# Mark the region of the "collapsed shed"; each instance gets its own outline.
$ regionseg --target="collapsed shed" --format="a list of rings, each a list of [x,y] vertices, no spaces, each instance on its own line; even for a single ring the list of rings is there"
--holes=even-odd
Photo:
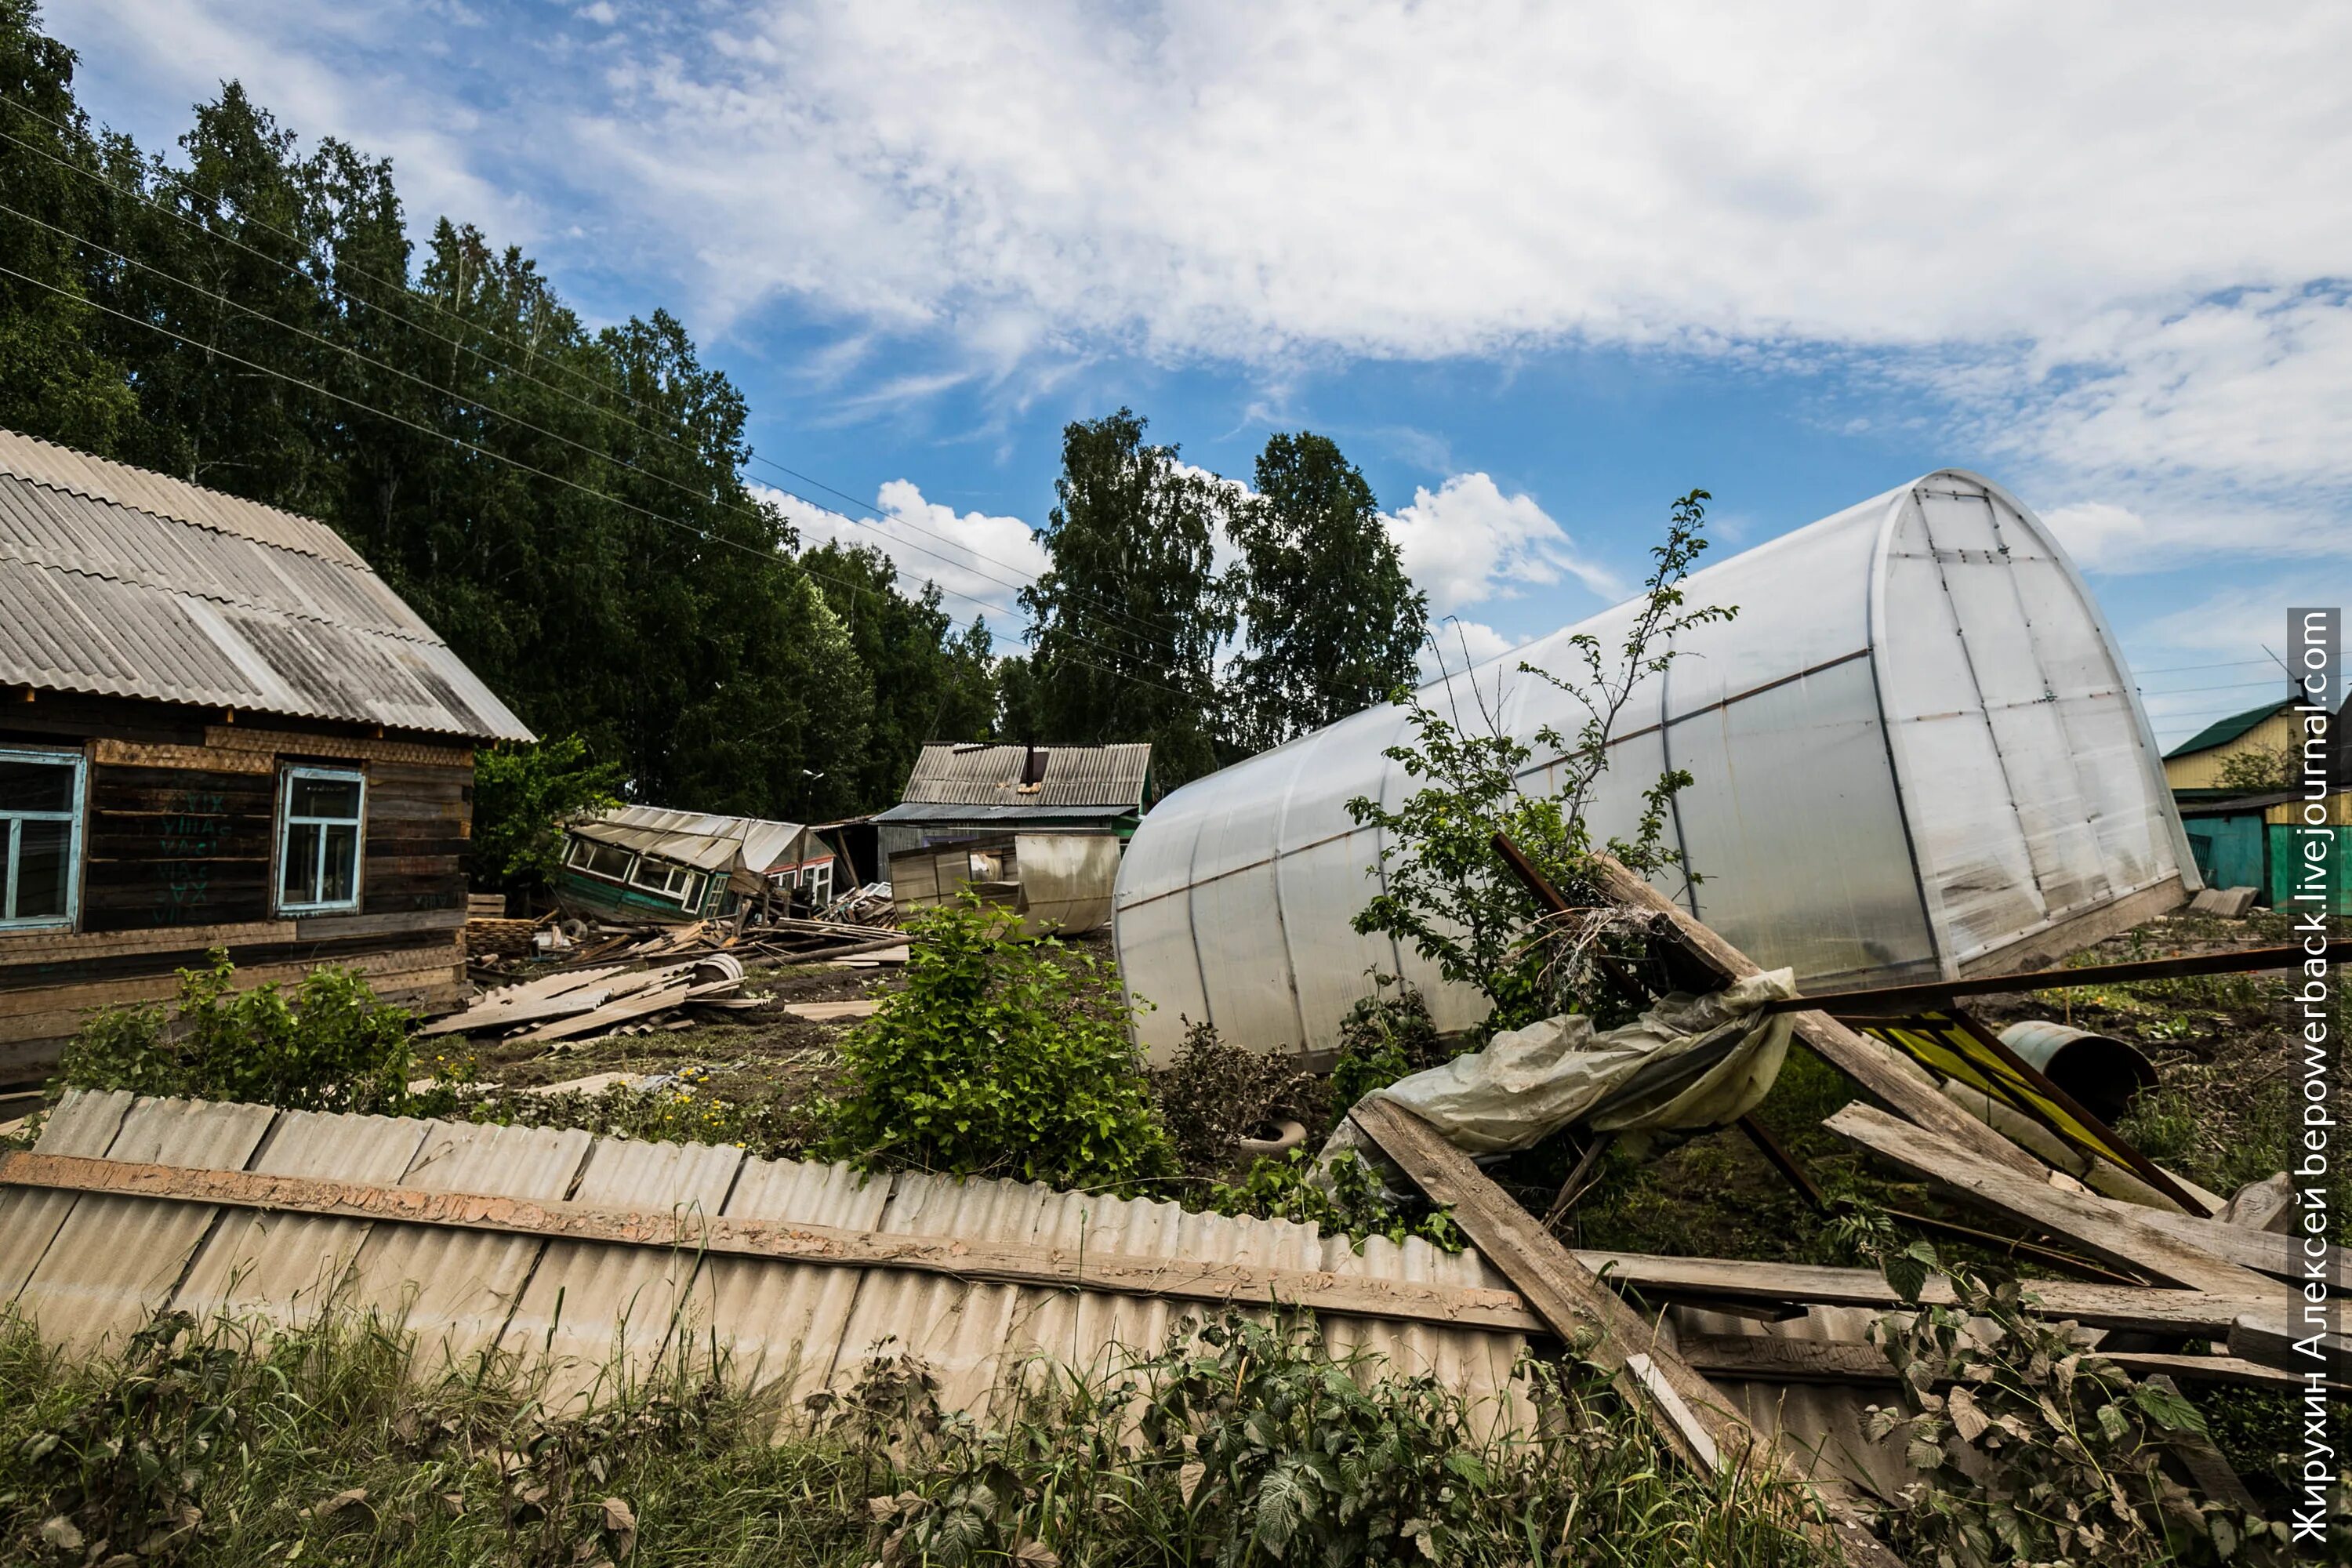
[[[462,996],[474,746],[483,741],[531,739],[531,733],[337,533],[316,521],[3,431],[0,435],[0,1082],[38,1077],[94,1007],[168,999],[179,971],[226,947],[247,983],[297,980],[322,963],[352,966],[383,996],[414,1006],[446,1005]]]
[[[811,901],[821,903],[830,896],[833,852],[804,825],[628,805],[568,826],[564,859],[553,885],[559,902],[573,915],[627,923],[680,924],[731,913],[741,900],[778,888],[804,890]]]
[[[1664,837],[1702,880],[1661,889],[1768,966],[1791,966],[1807,988],[1985,973],[2069,952],[2174,906],[2199,884],[2150,731],[2118,647],[2083,581],[2040,519],[1996,483],[1946,468],[1693,574],[1687,601],[1738,605],[1738,617],[1685,633],[1667,672],[1643,677],[1623,708],[1591,814],[1596,838],[1633,834],[1645,789],[1671,768],[1694,775],[1674,804]],[[1423,991],[1442,1028],[1473,1025],[1485,1004],[1402,946],[1353,931],[1349,921],[1376,889],[1381,835],[1351,821],[1346,804],[1360,795],[1398,805],[1415,783],[1384,751],[1410,737],[1407,710],[1384,704],[1190,784],[1162,800],[1136,834],[1121,868],[1115,920],[1119,962],[1130,992],[1156,1005],[1139,1026],[1149,1047],[1172,1049],[1188,1017],[1260,1047],[1333,1048],[1341,1016],[1370,988],[1366,971],[1402,975]],[[1568,678],[1581,669],[1570,639],[1589,635],[1613,651],[1638,611],[1629,603],[1423,690],[1426,702],[1475,724],[1482,708],[1529,745],[1545,726],[1573,735],[1585,717],[1570,698],[1518,669],[1522,660]],[[1539,752],[1522,778],[1531,791],[1557,788],[1560,758]]]

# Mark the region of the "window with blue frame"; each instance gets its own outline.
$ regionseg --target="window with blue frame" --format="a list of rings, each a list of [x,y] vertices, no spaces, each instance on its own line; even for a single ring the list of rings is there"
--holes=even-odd
[[[359,770],[303,765],[283,770],[279,816],[278,910],[287,913],[316,913],[356,910],[360,900],[360,863],[363,836],[365,777]]]
[[[77,914],[85,760],[79,752],[0,748],[0,929],[70,928]]]

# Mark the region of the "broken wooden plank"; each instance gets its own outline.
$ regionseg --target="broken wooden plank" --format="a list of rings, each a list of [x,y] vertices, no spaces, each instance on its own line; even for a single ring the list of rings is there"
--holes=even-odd
[[[1761,1438],[1735,1406],[1678,1355],[1665,1336],[1602,1284],[1526,1211],[1424,1121],[1393,1101],[1374,1096],[1356,1104],[1349,1117],[1434,1202],[1448,1207],[1455,1224],[1488,1260],[1517,1286],[1529,1305],[1566,1341],[1589,1344],[1580,1353],[1612,1372],[1627,1404],[1646,1415],[1669,1451],[1706,1473],[1778,1451],[1787,1460],[1798,1456]],[[1899,1568],[1899,1560],[1870,1531],[1866,1506],[1850,1489],[1825,1477],[1809,1481],[1831,1523],[1824,1534],[1853,1563]]]
[[[1513,1291],[1234,1263],[1112,1254],[1087,1248],[971,1241],[952,1237],[906,1235],[709,1215],[688,1208],[656,1213],[606,1210],[590,1205],[259,1173],[10,1152],[0,1154],[0,1184],[124,1195],[175,1202],[706,1253],[808,1265],[904,1269],[975,1280],[1110,1292],[1252,1307],[1304,1308],[1332,1314],[1535,1334],[1547,1332],[1547,1321]]]
[[[1743,1302],[1774,1309],[1791,1302],[1894,1310],[1910,1306],[1875,1269],[1723,1259],[1676,1258],[1585,1249],[1573,1255],[1605,1283],[1638,1290],[1649,1297],[1708,1305],[1716,1310]],[[2038,1299],[2038,1315],[2092,1326],[2194,1338],[2225,1338],[2237,1317],[2250,1311],[2277,1312],[2277,1293],[2272,1286],[2252,1296],[2226,1296],[2193,1289],[2054,1279],[2027,1280],[2025,1289]],[[1947,1279],[1931,1275],[1919,1300],[1930,1305],[1954,1305],[1958,1300]]]
[[[2296,1255],[2297,1239],[2285,1234],[2263,1232],[2246,1226],[2160,1211],[2147,1211],[2144,1217],[2147,1224],[2204,1251],[2235,1264],[2299,1286],[2314,1276],[2306,1273],[2302,1258]],[[2339,1292],[2352,1289],[2352,1265],[2341,1249],[2335,1249],[2332,1289]]]
[[[613,1000],[592,1011],[554,1022],[517,1037],[517,1043],[536,1043],[571,1038],[592,1033],[631,1019],[661,1012],[685,1005],[690,986],[678,983],[660,989],[641,991],[635,994]]]
[[[1708,1375],[1752,1381],[1851,1384],[1893,1384],[1901,1379],[1879,1347],[1856,1341],[1822,1341],[1759,1334],[1684,1334],[1677,1337],[1677,1350],[1695,1369]],[[2292,1374],[2255,1362],[2231,1356],[2094,1351],[2137,1378],[2160,1373],[2192,1382],[2278,1389],[2300,1388],[2301,1384]]]
[[[2320,1372],[2333,1380],[2352,1380],[2352,1335],[2311,1331],[2301,1334],[2290,1331],[2285,1317],[2291,1309],[2300,1314],[2302,1301],[2275,1300],[2258,1310],[2239,1315],[2227,1329],[2227,1342],[2232,1354],[2282,1368],[2301,1378]]]
[[[2034,1157],[1949,1102],[1939,1091],[1931,1075],[1891,1047],[1860,1034],[1818,1010],[1796,1013],[1793,1032],[1805,1045],[1906,1118],[1998,1164],[2039,1177],[2044,1167]],[[1606,853],[1591,857],[1601,891],[1612,901],[1654,914],[1662,931],[1693,958],[1727,983],[1762,972],[1759,965]]]
[[[2088,1254],[2176,1285],[2231,1296],[2259,1298],[2275,1289],[2262,1275],[2223,1259],[2148,1222],[2153,1212],[2079,1191],[2069,1192],[1947,1144],[1930,1132],[1858,1101],[1845,1106],[1824,1121],[1826,1127],[1874,1153],[1948,1187],[1971,1201],[2067,1240]]]

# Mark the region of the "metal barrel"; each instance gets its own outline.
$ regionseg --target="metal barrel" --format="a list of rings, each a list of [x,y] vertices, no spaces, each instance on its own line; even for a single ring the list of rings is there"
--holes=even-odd
[[[2109,1036],[2047,1020],[2023,1020],[2002,1029],[1999,1038],[2021,1058],[2036,1068],[2088,1110],[2111,1125],[2126,1112],[2136,1095],[2157,1085],[2158,1074],[2153,1063],[2133,1045]]]

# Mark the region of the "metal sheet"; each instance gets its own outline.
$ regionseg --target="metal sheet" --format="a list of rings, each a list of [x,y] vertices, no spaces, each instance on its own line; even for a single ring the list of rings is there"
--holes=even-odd
[[[1097,746],[1038,746],[1044,763],[1035,787],[1024,792],[1023,776],[1029,763],[1030,749],[1020,745],[961,746],[950,744],[927,744],[919,755],[901,797],[904,802],[930,805],[1002,805],[1029,806],[1114,805],[1131,811],[1141,808],[1151,750],[1148,744],[1126,743]]]
[[[218,1213],[214,1207],[108,1195],[79,1197],[16,1299],[17,1309],[51,1342],[83,1353],[122,1342],[167,1302]],[[244,1169],[278,1112],[268,1107],[142,1098],[131,1105],[106,1152],[110,1157],[208,1169]]]
[[[614,1379],[635,1379],[661,1356],[677,1325],[693,1334],[689,1293],[700,1258],[693,1252],[558,1241],[549,1245],[505,1329],[504,1347],[527,1360],[546,1363],[543,1396],[552,1407],[613,1392]],[[575,1194],[576,1201],[635,1212],[717,1214],[724,1205],[745,1156],[735,1146],[654,1142],[606,1138],[595,1142]]]
[[[737,1258],[712,1258],[702,1270],[702,1297],[709,1313],[704,1331],[709,1342],[728,1348],[734,1373],[751,1387],[780,1385],[783,1409],[797,1412],[803,1398],[832,1383],[836,1374],[836,1355],[868,1272],[856,1269],[772,1265]],[[894,1184],[890,1177],[868,1178],[840,1165],[746,1160],[723,1212],[733,1216],[870,1230],[877,1225]]]
[[[420,1358],[461,1363],[496,1344],[542,1249],[538,1240],[379,1225],[361,1246],[352,1271],[351,1299],[355,1305],[399,1315],[417,1336]],[[569,1193],[593,1140],[583,1131],[435,1122],[401,1183],[429,1189],[533,1198],[561,1198]]]
[[[529,740],[530,732],[362,561],[321,524],[0,432],[0,681],[40,688],[381,724],[390,728],[490,739]]]
[[[793,858],[807,829],[798,824],[629,805],[611,810],[571,828],[579,837],[614,844],[700,869],[714,870],[740,864],[760,873]]]
[[[265,1312],[279,1321],[299,1324],[336,1302],[370,1227],[366,1222],[312,1215],[229,1209],[203,1247],[171,1304],[197,1314]],[[400,1183],[420,1150],[430,1125],[419,1120],[287,1111],[280,1114],[249,1168],[260,1173],[388,1184]]]

